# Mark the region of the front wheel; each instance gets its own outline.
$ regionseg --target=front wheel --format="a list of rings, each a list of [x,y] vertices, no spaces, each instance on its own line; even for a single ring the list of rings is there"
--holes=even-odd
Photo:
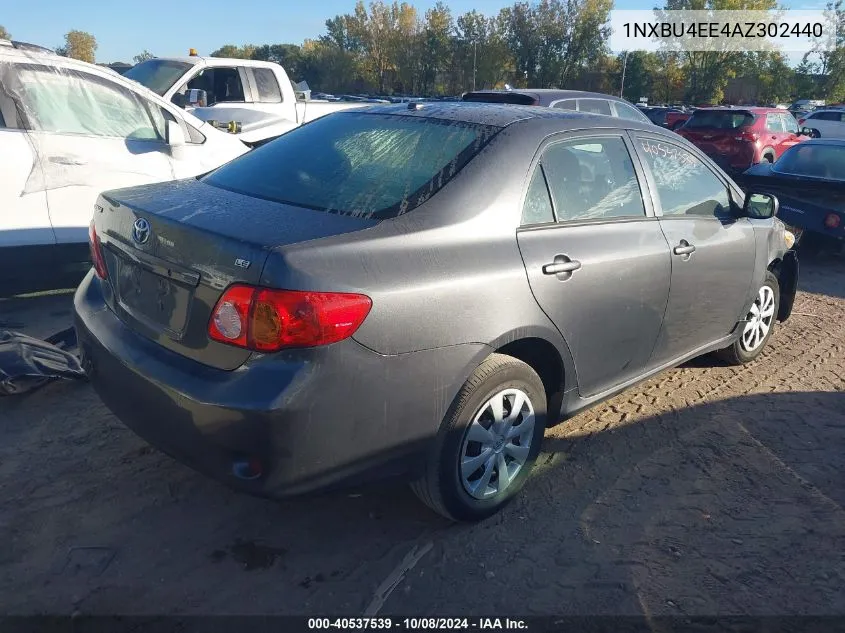
[[[771,272],[767,272],[765,279],[759,290],[756,298],[749,311],[740,336],[731,346],[719,351],[717,355],[730,364],[737,365],[749,363],[759,356],[767,343],[773,331],[779,307],[779,285],[777,279]]]
[[[445,517],[458,521],[476,521],[491,516],[511,500],[523,485],[540,450],[546,423],[546,396],[543,384],[536,372],[524,362],[506,355],[493,354],[479,366],[465,383],[441,425],[435,445],[426,462],[425,474],[412,485],[413,492],[428,506]]]

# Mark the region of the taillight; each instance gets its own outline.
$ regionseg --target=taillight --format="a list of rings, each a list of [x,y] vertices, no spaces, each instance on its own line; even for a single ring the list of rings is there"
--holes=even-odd
[[[835,229],[839,227],[841,222],[840,216],[834,213],[829,213],[825,218],[824,224],[826,228]]]
[[[309,347],[331,344],[347,338],[355,332],[369,313],[372,303],[370,298],[361,294],[278,290],[268,289],[239,284],[229,287],[217,303],[208,325],[208,334],[213,340],[257,351],[272,352],[291,347]]]
[[[108,274],[105,262],[103,257],[101,244],[95,228],[94,221],[92,221],[89,226],[89,245],[91,258],[94,266],[95,271],[98,277],[103,280],[107,279]]]
[[[755,132],[746,131],[742,131],[739,135],[733,139],[739,141],[756,142],[760,139],[759,135]]]

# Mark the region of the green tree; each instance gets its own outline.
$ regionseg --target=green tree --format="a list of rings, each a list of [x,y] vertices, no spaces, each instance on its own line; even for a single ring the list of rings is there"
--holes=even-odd
[[[3,25],[0,25],[0,39],[7,39],[7,40],[11,39],[11,35],[6,29]]]
[[[83,61],[90,63],[94,63],[97,44],[95,37],[91,34],[83,31],[76,30],[72,30],[65,35],[65,44],[55,50],[60,55]]]
[[[241,47],[231,44],[226,44],[211,53],[210,57],[245,59],[249,59],[255,47],[251,45],[245,45]]]
[[[145,48],[143,52],[133,57],[133,61],[137,64],[154,58],[155,56],[147,50]]]

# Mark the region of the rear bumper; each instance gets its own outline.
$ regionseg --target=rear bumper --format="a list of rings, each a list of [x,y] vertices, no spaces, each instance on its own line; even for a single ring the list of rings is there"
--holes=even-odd
[[[219,370],[178,355],[137,334],[122,323],[103,301],[99,280],[89,273],[75,295],[75,321],[85,368],[101,399],[124,423],[144,439],[195,470],[249,493],[279,497],[389,476],[415,474],[455,394],[488,349],[482,345],[462,345],[393,356],[381,356],[350,339],[325,347],[255,357],[235,371]],[[261,462],[262,476],[248,481],[235,475],[234,463],[250,459]]]

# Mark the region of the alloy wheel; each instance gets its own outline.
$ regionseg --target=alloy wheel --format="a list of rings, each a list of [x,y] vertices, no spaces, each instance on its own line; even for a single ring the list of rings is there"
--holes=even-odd
[[[740,345],[745,352],[753,352],[763,343],[771,328],[774,317],[775,303],[775,295],[773,289],[767,285],[763,285],[760,289],[757,297],[746,318],[746,324],[740,339]]]

